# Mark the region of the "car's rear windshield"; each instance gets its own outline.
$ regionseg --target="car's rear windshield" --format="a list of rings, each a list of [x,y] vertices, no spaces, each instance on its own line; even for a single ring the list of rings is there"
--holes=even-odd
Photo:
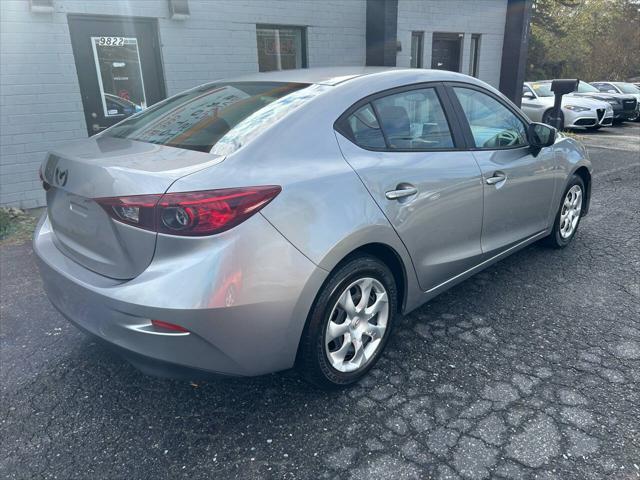
[[[208,84],[174,96],[146,110],[119,123],[106,131],[103,135],[198,151],[207,152],[239,124],[271,104],[280,100],[287,100],[284,105],[298,106],[308,95],[294,95],[312,87],[308,84],[276,82],[237,82]],[[264,128],[264,122],[254,122],[249,126],[254,129]],[[246,138],[246,123],[242,131]],[[287,108],[278,108],[278,112],[281,112]],[[299,101],[293,101],[296,97]]]

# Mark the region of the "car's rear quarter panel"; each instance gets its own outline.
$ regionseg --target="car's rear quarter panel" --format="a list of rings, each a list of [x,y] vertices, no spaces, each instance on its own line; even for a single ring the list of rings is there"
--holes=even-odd
[[[329,272],[351,252],[364,245],[375,243],[387,245],[395,251],[403,263],[408,277],[407,288],[409,305],[415,302],[421,293],[418,288],[412,263],[404,245],[355,172],[343,158],[336,139],[333,123],[350,105],[367,93],[358,88],[348,92],[336,91],[325,94],[292,113],[235,153],[230,155],[219,165],[183,178],[174,184],[169,191],[184,191],[237,186],[266,185],[282,185],[282,192],[260,212],[286,239],[315,264]],[[369,86],[373,93],[376,87]]]

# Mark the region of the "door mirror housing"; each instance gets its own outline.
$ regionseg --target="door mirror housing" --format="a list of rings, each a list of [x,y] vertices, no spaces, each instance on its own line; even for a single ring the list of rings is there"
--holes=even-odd
[[[556,139],[557,130],[549,125],[541,123],[531,123],[528,128],[527,136],[530,146],[534,149],[539,149],[553,145]]]
[[[533,99],[535,99],[535,97],[533,93],[531,92],[524,92],[522,96],[522,98]]]

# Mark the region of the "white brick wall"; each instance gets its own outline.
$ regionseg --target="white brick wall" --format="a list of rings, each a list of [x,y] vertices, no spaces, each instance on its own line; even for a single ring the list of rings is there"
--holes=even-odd
[[[0,204],[27,208],[42,205],[45,198],[36,172],[47,150],[66,141],[87,137],[82,105],[66,14],[98,14],[157,18],[167,94],[172,95],[195,85],[220,78],[258,70],[255,23],[307,26],[308,66],[363,65],[365,61],[366,0],[189,0],[191,16],[187,21],[170,21],[167,0],[54,0],[54,14],[30,13],[28,0],[0,0]],[[465,33],[463,72],[468,72],[470,33],[482,33],[480,77],[494,85],[498,83],[507,0],[399,0],[398,37],[404,46],[397,59],[398,66],[409,66],[411,30],[425,31],[425,66],[430,66],[432,31]]]
[[[349,65],[363,65],[365,60],[366,0],[326,0],[190,0],[191,17],[185,21],[170,21],[167,0],[91,0],[54,0],[55,14],[30,13],[28,0],[0,0],[0,204],[29,208],[44,204],[44,194],[37,175],[37,170],[47,150],[70,140],[87,137],[86,128],[66,14],[95,14],[149,17],[158,18],[158,24],[167,94],[171,95],[196,85],[219,78],[258,71],[255,23],[300,25],[307,27],[308,66]]]
[[[462,73],[469,74],[470,60],[470,44],[471,34],[481,34],[481,40],[479,64],[479,78],[498,88],[507,5],[507,0],[398,0],[398,26],[397,35],[402,44],[402,50],[397,57],[397,66],[410,66],[411,43],[411,31],[424,31],[424,51],[423,66],[430,69],[431,63],[432,38],[434,32],[464,33],[461,69]]]

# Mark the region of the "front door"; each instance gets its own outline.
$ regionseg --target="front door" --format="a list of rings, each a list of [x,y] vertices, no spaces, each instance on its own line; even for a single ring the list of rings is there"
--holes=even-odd
[[[461,47],[463,35],[455,33],[434,33],[432,41],[432,57],[431,68],[435,69],[452,71],[456,72],[460,72]]]
[[[470,87],[453,86],[451,95],[461,112],[469,138],[468,142],[475,146],[473,152],[482,172],[484,188],[484,208],[482,234],[482,248],[486,256],[492,256],[509,247],[542,232],[549,226],[556,183],[555,161],[553,148],[545,148],[538,152],[532,152],[527,141],[527,123],[500,99],[483,90]]]
[[[110,17],[69,16],[69,26],[88,132],[90,136],[103,130],[127,117],[144,109],[165,98],[164,79],[161,65],[156,26],[153,20]]]
[[[410,253],[421,288],[425,291],[433,290],[446,281],[479,263],[482,254],[480,241],[483,209],[481,173],[472,152],[457,148],[462,140],[450,126],[442,105],[440,87],[421,86],[401,89],[365,99],[347,114],[340,127],[345,136],[338,135],[339,145],[346,159],[363,181],[374,199],[391,223]]]

